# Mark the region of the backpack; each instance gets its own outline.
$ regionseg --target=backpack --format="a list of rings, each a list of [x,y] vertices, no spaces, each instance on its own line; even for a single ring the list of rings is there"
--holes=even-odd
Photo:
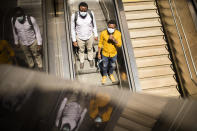
[[[24,16],[27,18],[29,25],[30,23],[31,28],[34,32],[34,34],[36,34],[35,31],[33,24],[29,15]],[[15,33],[17,34],[17,30],[15,26],[16,18],[15,16],[13,19],[13,25],[15,29]]]
[[[94,26],[93,19],[93,15],[91,11],[92,10],[87,10],[87,12],[90,16],[92,20],[91,21],[93,28]],[[76,11],[75,14],[75,18],[74,20],[75,24],[75,28],[76,26],[76,22],[78,18],[78,15],[79,11]]]

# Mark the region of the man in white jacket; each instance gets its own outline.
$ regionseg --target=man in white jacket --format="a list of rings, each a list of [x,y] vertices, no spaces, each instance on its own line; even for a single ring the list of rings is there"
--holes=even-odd
[[[11,20],[13,32],[15,44],[17,47],[21,47],[21,48],[23,51],[26,58],[26,61],[29,67],[32,68],[35,66],[34,61],[35,61],[39,69],[43,68],[42,67],[42,59],[40,51],[42,46],[42,40],[39,28],[34,17],[26,15],[25,14],[22,8],[18,7],[16,7],[14,16]]]
[[[83,69],[84,67],[84,56],[85,46],[87,47],[88,57],[88,59],[90,63],[90,67],[93,67],[94,64],[93,59],[93,44],[94,40],[98,40],[97,28],[95,19],[93,11],[88,10],[88,6],[87,3],[83,2],[82,1],[79,5],[79,11],[76,12],[72,14],[71,19],[71,31],[73,44],[75,47],[79,47],[79,53],[80,65],[80,69]]]

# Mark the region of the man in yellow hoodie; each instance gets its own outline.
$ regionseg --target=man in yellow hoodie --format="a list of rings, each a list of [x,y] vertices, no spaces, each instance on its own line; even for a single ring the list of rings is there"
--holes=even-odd
[[[0,40],[0,64],[12,64],[13,63],[13,59],[15,55],[13,50],[10,46],[9,43],[5,40]]]
[[[97,93],[95,98],[94,98],[90,100],[89,111],[90,118],[93,120],[96,125],[95,126],[97,127],[97,131],[102,131],[105,127],[107,123],[110,119],[113,109],[111,100],[110,95],[106,93],[100,93],[102,92],[98,93]],[[93,125],[91,128],[95,128]]]
[[[116,28],[116,22],[114,20],[110,20],[108,23],[108,27],[107,30],[102,31],[100,35],[100,38],[98,46],[98,59],[101,59],[101,48],[102,50],[103,69],[102,72],[103,70],[102,84],[105,84],[107,76],[108,68],[109,65],[109,76],[112,82],[114,82],[116,81],[113,75],[113,71],[114,71],[116,65],[115,63],[117,59],[117,47],[121,47],[122,43],[120,30],[119,32]]]

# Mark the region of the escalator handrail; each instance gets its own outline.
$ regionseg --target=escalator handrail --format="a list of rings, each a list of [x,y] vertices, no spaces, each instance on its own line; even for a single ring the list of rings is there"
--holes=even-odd
[[[66,37],[67,43],[66,41],[68,48],[68,52],[70,71],[70,78],[72,81],[75,77],[75,71],[76,73],[74,66],[73,60],[74,56],[73,51],[72,42],[70,34],[70,12],[69,8],[68,3],[67,1],[63,1],[64,5],[64,15],[65,25],[65,29],[67,33],[66,32]]]
[[[108,10],[104,1],[102,0],[99,1],[102,2],[103,5],[107,13],[107,17],[106,15],[108,21],[109,20],[110,20],[109,10]]]
[[[117,22],[119,25],[120,30],[122,34],[122,38],[123,44],[122,48],[124,48],[123,51],[125,59],[127,71],[128,71],[128,75],[129,83],[132,87],[128,87],[134,92],[138,92],[141,91],[140,83],[139,80],[137,67],[134,55],[133,49],[130,38],[128,27],[126,20],[126,17],[124,12],[122,0],[114,0],[115,8],[117,16]]]

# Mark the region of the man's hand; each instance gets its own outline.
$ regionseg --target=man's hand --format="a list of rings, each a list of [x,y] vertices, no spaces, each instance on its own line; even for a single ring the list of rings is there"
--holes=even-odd
[[[98,41],[98,37],[94,37],[95,40]]]
[[[73,45],[76,47],[78,47],[78,43],[77,42],[73,42]]]
[[[109,38],[111,40],[115,43],[117,44],[117,42],[113,35],[110,35]]]
[[[110,35],[109,38],[110,39],[115,42],[116,41],[113,35]]]
[[[37,45],[37,50],[40,51],[42,47],[41,45]]]
[[[101,54],[99,52],[97,57],[99,58],[97,59],[101,59]]]

